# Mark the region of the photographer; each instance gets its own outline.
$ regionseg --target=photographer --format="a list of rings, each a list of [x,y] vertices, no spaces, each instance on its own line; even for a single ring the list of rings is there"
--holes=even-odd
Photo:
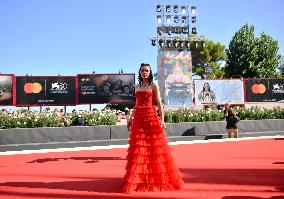
[[[228,103],[226,103],[224,107],[225,107],[224,114],[226,121],[227,122],[226,127],[228,134],[228,138],[231,138],[232,130],[234,133],[234,138],[238,138],[238,132],[237,123],[239,122],[239,118],[237,117],[235,112],[231,109]]]

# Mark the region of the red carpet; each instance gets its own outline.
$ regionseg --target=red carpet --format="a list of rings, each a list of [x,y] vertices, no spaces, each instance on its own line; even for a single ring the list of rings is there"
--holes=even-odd
[[[87,151],[66,152],[20,155],[4,155],[0,156],[0,199],[32,199],[36,198],[57,199],[102,199],[135,198],[139,199],[146,198],[150,199],[159,198],[169,198],[173,199],[177,198],[206,199],[210,198],[215,199],[233,199],[242,198],[247,199],[266,198],[277,199],[284,198],[284,139],[271,139],[269,140],[259,140],[198,144],[178,145],[172,146],[174,158],[176,163],[183,175],[185,181],[185,185],[182,190],[170,192],[154,193],[143,193],[125,194],[120,192],[121,188],[120,185],[125,172],[124,167],[126,164],[126,149],[111,149]]]

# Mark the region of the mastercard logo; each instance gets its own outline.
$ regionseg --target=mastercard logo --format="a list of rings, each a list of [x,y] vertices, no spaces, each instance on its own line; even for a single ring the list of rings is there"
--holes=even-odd
[[[265,93],[266,89],[266,88],[264,84],[253,84],[252,87],[252,92],[255,94],[261,94]]]
[[[42,91],[42,87],[41,84],[37,83],[27,83],[24,85],[24,89],[25,93],[29,93],[27,94],[34,93],[38,93]]]

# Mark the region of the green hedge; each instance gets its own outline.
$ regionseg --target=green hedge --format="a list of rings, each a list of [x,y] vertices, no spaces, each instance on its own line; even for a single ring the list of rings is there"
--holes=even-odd
[[[209,108],[205,110],[203,110],[183,109],[175,110],[169,110],[165,112],[165,122],[169,123],[188,122],[193,122],[214,121],[220,121],[224,120],[224,116],[223,111],[214,109],[213,110]],[[271,109],[263,109],[255,107],[249,108],[251,109],[237,107],[232,109],[234,109],[234,110],[240,118],[242,120],[251,120],[272,119],[284,119],[284,110],[279,107],[278,107]]]
[[[0,128],[4,129],[13,128],[26,128],[47,127],[55,127],[74,126],[78,124],[76,122],[79,116],[81,118],[84,120],[84,125],[88,126],[99,125],[112,125],[116,124],[117,120],[116,111],[106,110],[106,111],[84,112],[78,113],[80,114],[75,113],[71,113],[63,114],[59,112],[47,111],[40,112],[32,111],[18,111],[14,112],[0,111]]]
[[[117,122],[117,112],[113,110],[103,110],[105,111],[84,112],[80,112],[79,115],[76,113],[71,113],[63,114],[59,112],[49,111],[38,112],[34,111],[18,111],[14,112],[0,111],[0,128],[4,129],[11,128],[25,128],[48,127],[57,127],[72,126],[77,125],[76,122],[79,116],[84,120],[84,126],[103,125],[115,125]],[[165,112],[165,122],[169,123],[190,122],[218,121],[224,120],[223,111],[209,108],[205,110],[181,109],[175,110],[169,110]],[[236,107],[238,108],[233,108],[241,120],[249,120],[272,119],[284,119],[284,110],[279,107],[272,109],[262,109],[255,107],[249,109]]]

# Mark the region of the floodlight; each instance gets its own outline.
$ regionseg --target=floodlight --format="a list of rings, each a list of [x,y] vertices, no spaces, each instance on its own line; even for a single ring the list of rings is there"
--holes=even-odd
[[[163,16],[159,15],[157,17],[157,22],[158,24],[162,23],[162,17]]]
[[[194,15],[196,14],[196,6],[191,6],[191,14]]]
[[[197,29],[198,28],[194,27],[192,29],[192,34],[197,34]]]
[[[174,18],[174,22],[177,23],[179,22],[179,18],[178,15],[175,15]]]
[[[156,12],[161,12],[162,10],[162,6],[161,5],[157,5],[156,10]]]
[[[182,23],[187,23],[187,16],[182,16]]]
[[[170,8],[171,6],[170,5],[166,5],[166,11],[168,14],[171,10]]]
[[[181,8],[181,12],[183,15],[187,13],[187,7],[186,6],[182,6]]]
[[[174,5],[174,13],[178,13],[178,5]]]
[[[167,15],[166,17],[166,21],[168,24],[171,23],[171,15]]]

